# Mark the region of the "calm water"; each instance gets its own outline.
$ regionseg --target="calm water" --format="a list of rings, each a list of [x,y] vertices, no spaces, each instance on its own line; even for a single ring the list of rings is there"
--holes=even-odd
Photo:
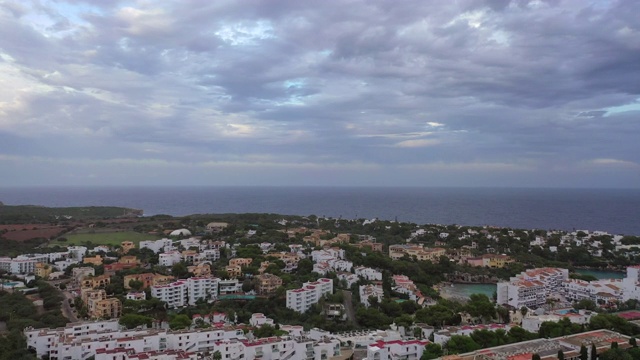
[[[640,222],[637,217],[640,212],[640,190],[584,189],[414,188],[288,187],[134,187],[58,188],[0,188],[0,201],[10,205],[25,204],[52,206],[71,206],[108,205],[138,208],[145,210],[145,215],[166,214],[178,216],[199,213],[243,213],[250,212],[298,215],[312,215],[351,218],[368,218],[395,219],[423,224],[427,223],[471,225],[475,226],[486,225],[534,229],[577,229],[600,230],[616,233],[640,235]]]
[[[491,299],[496,289],[496,285],[492,284],[454,284],[454,285],[445,289],[447,293],[456,297],[467,298],[471,295],[477,293],[486,295]],[[599,279],[620,279],[625,277],[625,273],[609,271],[579,269],[575,271],[582,274],[587,274],[592,275]]]
[[[625,278],[626,274],[621,272],[607,271],[597,270],[577,269],[576,272],[582,274],[595,276],[598,279],[620,279]]]
[[[445,289],[448,294],[461,298],[467,298],[473,294],[483,294],[492,299],[493,295],[497,288],[496,284],[452,284],[454,285]]]

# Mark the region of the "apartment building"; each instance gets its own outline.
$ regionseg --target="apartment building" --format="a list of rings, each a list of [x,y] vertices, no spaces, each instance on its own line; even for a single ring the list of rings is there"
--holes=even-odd
[[[420,261],[430,261],[434,262],[439,260],[440,256],[446,255],[446,249],[442,248],[425,248],[419,245],[389,245],[389,256],[394,260],[407,256],[411,258],[415,258]]]
[[[173,251],[170,251],[159,254],[159,265],[162,266],[170,267],[179,262],[182,260],[182,256],[180,252],[176,250],[171,250]]]
[[[300,289],[290,290],[286,291],[286,307],[302,313],[308,310],[313,304],[317,303],[324,294],[333,294],[333,279],[321,278],[316,281],[304,283]]]
[[[283,285],[283,282],[281,278],[275,275],[269,273],[256,276],[256,292],[260,295],[270,295],[274,293],[279,287]]]
[[[130,282],[133,281],[138,281],[142,283],[142,289],[144,289],[154,285],[154,273],[141,273],[143,274],[138,274],[126,275],[123,277],[124,287],[127,290],[131,289]]]
[[[291,360],[296,359],[319,360],[331,360],[340,356],[340,341],[331,338],[312,339],[304,336],[276,337],[248,340],[241,329],[223,325],[215,325],[207,329],[172,331],[150,329],[138,330],[121,330],[116,321],[98,321],[100,322],[68,324],[65,328],[51,329],[40,329],[26,328],[24,332],[28,349],[33,349],[38,357],[86,360],[93,356],[98,360],[142,359],[147,357],[130,357],[137,354],[161,355],[156,359],[173,359],[164,355],[182,351],[192,353],[220,351],[223,359],[274,359]]]
[[[141,241],[139,244],[140,249],[146,248],[150,249],[155,252],[153,253],[168,252],[174,250],[173,243],[172,239],[163,238],[165,239],[155,240]]]
[[[378,284],[360,285],[359,290],[360,299],[361,303],[367,307],[371,306],[369,300],[371,296],[377,298],[379,304],[381,302],[384,296],[384,292],[383,290],[382,283],[376,283]]]
[[[198,300],[215,300],[218,295],[220,279],[211,277],[192,277],[190,278],[181,280],[165,285],[152,286],[151,289],[152,296],[166,302],[168,307],[174,308],[181,307],[188,305],[195,305]]]
[[[426,345],[430,343],[428,340],[411,340],[407,341],[401,340],[396,340],[392,341],[380,341],[367,345],[367,359],[420,359],[424,350]]]
[[[381,281],[382,279],[382,274],[381,272],[374,269],[362,266],[360,266],[355,268],[354,273],[359,277],[366,280],[373,281]]]
[[[505,282],[499,282],[497,285],[497,304],[507,304],[516,308],[521,308],[523,305],[531,308],[536,308],[544,305],[548,295],[556,293],[561,293],[564,281],[568,279],[568,270],[557,268],[536,268],[527,270]]]

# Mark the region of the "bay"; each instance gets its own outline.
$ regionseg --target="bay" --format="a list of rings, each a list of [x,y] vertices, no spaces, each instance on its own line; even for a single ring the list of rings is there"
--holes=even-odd
[[[314,215],[331,217],[380,219],[405,221],[421,224],[455,224],[477,226],[483,225],[530,229],[552,229],[567,230],[580,229],[605,231],[615,234],[640,235],[640,222],[636,219],[640,211],[640,189],[537,189],[515,188],[349,187],[115,187],[0,187],[0,201],[8,205],[77,206],[113,205],[143,209],[146,215],[164,214],[180,216],[198,213],[275,213],[291,215]]]

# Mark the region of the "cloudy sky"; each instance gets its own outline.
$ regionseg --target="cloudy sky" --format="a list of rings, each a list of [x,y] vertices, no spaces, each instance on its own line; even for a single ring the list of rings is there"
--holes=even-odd
[[[568,0],[337,1],[218,0],[132,1],[100,0],[0,0],[0,186],[49,185],[288,185],[586,187],[640,187],[640,1]]]

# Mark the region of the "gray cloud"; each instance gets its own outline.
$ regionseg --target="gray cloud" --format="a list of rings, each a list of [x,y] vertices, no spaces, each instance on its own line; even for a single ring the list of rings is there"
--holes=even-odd
[[[76,175],[72,181],[94,183],[104,177],[82,177],[82,172],[95,173],[90,162],[102,163],[112,181],[128,182],[136,168],[122,163],[153,167],[158,176],[135,179],[135,183],[180,183],[181,179],[168,175],[179,163],[202,178],[202,183],[231,183],[248,174],[275,172],[263,178],[267,184],[315,183],[320,179],[315,172],[323,167],[341,181],[325,180],[331,184],[475,185],[480,177],[487,185],[568,186],[638,186],[640,157],[636,134],[640,133],[640,46],[639,3],[628,1],[458,1],[454,2],[326,1],[311,3],[295,1],[169,1],[161,2],[60,0],[28,3],[6,1],[0,7],[0,170],[22,167],[25,175],[47,180],[48,167],[40,166],[43,161],[58,163]],[[0,186],[21,183],[16,176],[0,180]],[[600,173],[617,174],[615,181],[607,181]]]

